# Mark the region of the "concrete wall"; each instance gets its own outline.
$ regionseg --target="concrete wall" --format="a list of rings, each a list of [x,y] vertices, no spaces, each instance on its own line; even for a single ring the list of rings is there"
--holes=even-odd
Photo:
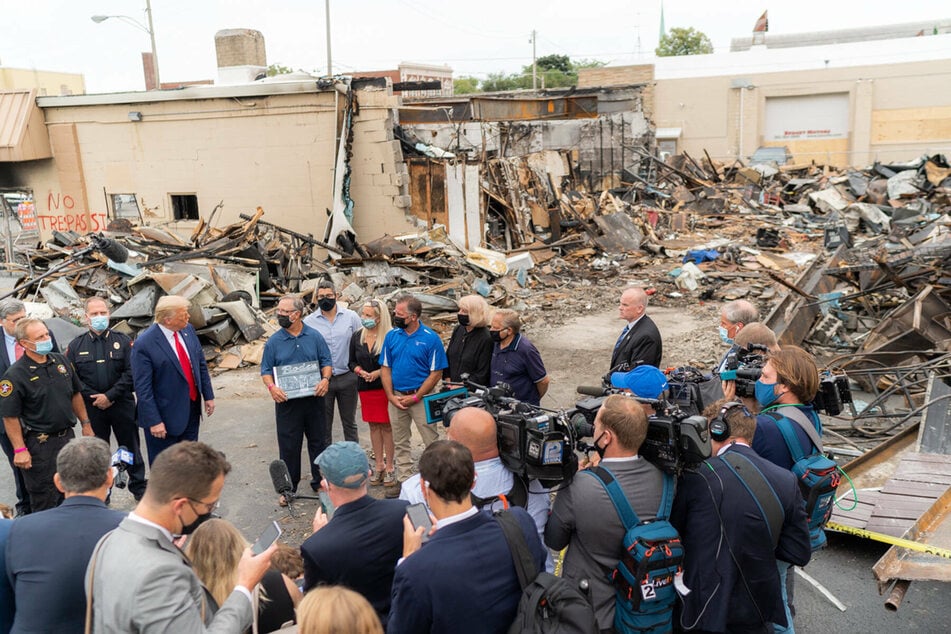
[[[55,96],[77,94],[85,94],[84,78],[81,74],[34,70],[30,69],[0,68],[0,90],[27,89],[36,88],[38,96]]]
[[[875,161],[908,160],[924,153],[951,153],[951,83],[948,79],[948,62],[944,60],[868,66],[656,80],[654,121],[657,127],[678,127],[683,130],[678,148],[698,157],[705,150],[718,159],[746,158],[760,145],[783,145],[763,138],[766,100],[772,97],[845,93],[849,94],[850,126],[849,139],[805,140],[790,144],[797,161],[815,160],[840,165],[865,165]],[[738,88],[736,84],[748,84],[751,88]]]
[[[238,221],[239,212],[252,213],[258,205],[265,209],[265,220],[321,239],[332,197],[336,112],[343,109],[344,97],[333,91],[227,98],[187,99],[104,105],[57,106],[44,108],[55,159],[11,165],[8,185],[33,188],[41,230],[101,230],[111,212],[107,194],[135,194],[148,224],[165,225],[187,236],[197,221],[173,221],[170,194],[196,194],[200,215],[206,219],[219,200],[225,203],[214,223],[219,226]],[[408,230],[413,226],[403,209],[409,207],[403,184],[405,171],[399,144],[391,138],[394,98],[385,91],[356,91],[360,109],[354,122],[351,195],[354,200],[354,227],[361,241]],[[130,121],[129,112],[141,112],[141,121]]]

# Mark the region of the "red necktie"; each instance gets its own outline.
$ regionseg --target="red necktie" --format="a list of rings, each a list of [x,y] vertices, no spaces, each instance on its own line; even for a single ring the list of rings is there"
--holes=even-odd
[[[175,331],[174,337],[177,355],[189,386],[189,396],[192,401],[197,400],[198,394],[189,358],[182,344],[177,331]]]
[[[15,360],[19,360],[23,355],[25,350],[25,348],[17,342],[15,344]]]

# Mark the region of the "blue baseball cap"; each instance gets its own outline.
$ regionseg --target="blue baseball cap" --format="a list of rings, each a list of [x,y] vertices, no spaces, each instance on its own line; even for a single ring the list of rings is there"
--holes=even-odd
[[[611,383],[613,387],[625,389],[629,389],[636,396],[643,398],[657,399],[667,387],[668,383],[665,374],[655,367],[648,365],[641,365],[627,372],[616,372],[611,374]]]
[[[340,441],[329,446],[318,456],[315,462],[319,468],[322,477],[335,486],[350,489],[356,489],[363,485],[368,478],[369,465],[365,451],[357,443],[350,441]]]

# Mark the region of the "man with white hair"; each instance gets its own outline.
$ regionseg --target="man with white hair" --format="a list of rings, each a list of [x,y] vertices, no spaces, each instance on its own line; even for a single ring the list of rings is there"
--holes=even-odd
[[[663,351],[661,334],[652,320],[646,313],[648,297],[644,289],[639,287],[629,287],[622,293],[619,306],[619,317],[625,320],[627,324],[616,341],[611,360],[610,371],[626,371],[641,365],[661,366]]]

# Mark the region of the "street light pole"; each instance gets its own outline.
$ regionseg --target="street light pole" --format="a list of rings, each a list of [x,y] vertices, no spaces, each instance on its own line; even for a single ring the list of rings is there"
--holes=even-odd
[[[332,66],[331,41],[330,11],[329,0],[325,0],[326,31],[327,62],[327,71],[328,77],[333,77]]]
[[[161,90],[161,86],[159,66],[152,15],[151,0],[146,0],[146,11],[148,19],[148,31],[150,38],[154,83],[155,89]]]

